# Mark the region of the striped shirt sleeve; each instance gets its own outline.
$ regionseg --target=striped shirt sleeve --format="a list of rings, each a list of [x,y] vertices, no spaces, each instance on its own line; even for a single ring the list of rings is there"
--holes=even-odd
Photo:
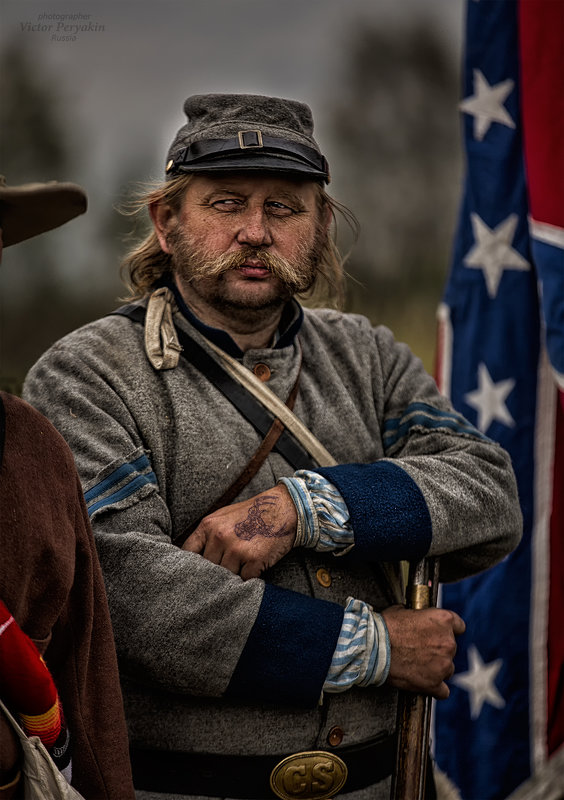
[[[289,491],[297,511],[298,523],[295,546],[307,547],[320,552],[332,552],[336,555],[342,555],[349,551],[355,543],[347,507],[339,491],[328,480],[317,473],[307,470],[299,470],[290,478],[281,478],[279,482],[283,483]]]
[[[329,693],[340,693],[355,685],[363,687],[371,685],[381,686],[388,677],[390,665],[390,645],[387,629],[382,616],[374,612],[371,606],[364,602],[353,598],[348,598],[340,634],[323,690]]]
[[[382,616],[374,612],[371,606],[361,600],[348,598],[340,633],[323,689],[326,693],[341,693],[354,686],[382,685],[388,676],[390,665],[390,645],[387,629]],[[284,483],[292,498],[298,514],[298,525],[295,545],[314,549],[318,552],[331,552],[335,555],[341,555],[349,551],[354,545],[354,536],[347,507],[343,497],[333,484],[317,473],[301,469],[291,478],[282,478],[279,482]]]

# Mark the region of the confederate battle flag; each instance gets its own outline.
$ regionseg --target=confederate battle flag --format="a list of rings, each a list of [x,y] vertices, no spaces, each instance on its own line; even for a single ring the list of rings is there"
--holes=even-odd
[[[442,587],[442,605],[461,614],[468,628],[459,643],[450,699],[436,704],[433,739],[436,760],[465,800],[555,800],[564,794],[564,0],[468,0],[462,112],[467,173],[451,272],[439,314],[438,383],[456,407],[483,432],[510,452],[517,477],[524,520],[524,537],[517,550],[497,566],[473,578]]]

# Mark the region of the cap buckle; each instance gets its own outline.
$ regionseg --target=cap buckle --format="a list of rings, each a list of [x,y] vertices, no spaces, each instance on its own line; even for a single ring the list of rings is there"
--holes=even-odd
[[[250,130],[246,131],[238,131],[238,138],[240,149],[263,148],[263,143],[262,132],[259,130]]]

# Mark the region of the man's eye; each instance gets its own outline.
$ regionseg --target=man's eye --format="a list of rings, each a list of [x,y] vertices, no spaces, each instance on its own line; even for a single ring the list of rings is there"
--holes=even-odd
[[[218,210],[229,211],[237,210],[241,205],[241,201],[231,198],[227,198],[219,200],[213,202],[212,206]]]
[[[295,213],[293,209],[285,204],[278,201],[268,201],[266,204],[267,210],[272,214],[276,216],[290,216]]]

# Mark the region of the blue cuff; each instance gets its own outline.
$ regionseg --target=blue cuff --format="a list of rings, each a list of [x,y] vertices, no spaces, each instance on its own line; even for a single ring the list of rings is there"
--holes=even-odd
[[[422,492],[412,478],[399,466],[388,461],[380,461],[369,464],[351,464],[315,469],[338,488],[348,508],[355,541],[354,555],[380,561],[418,560],[425,556],[429,549],[432,537],[432,526],[430,514]]]
[[[226,697],[259,703],[276,704],[314,708],[318,703],[337,643],[343,620],[344,608],[338,604],[316,599],[266,583],[263,600],[257,617],[226,692]]]

